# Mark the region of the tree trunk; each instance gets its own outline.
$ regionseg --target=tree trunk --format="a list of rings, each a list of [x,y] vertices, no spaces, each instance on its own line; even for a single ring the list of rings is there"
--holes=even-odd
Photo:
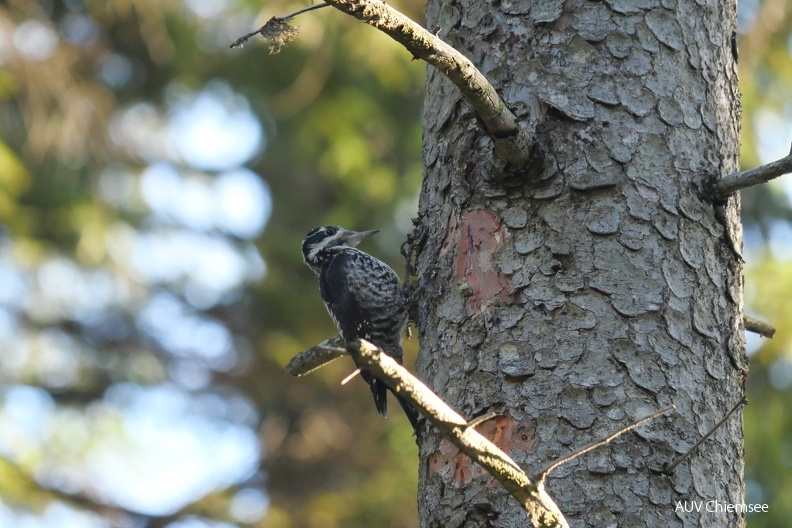
[[[419,277],[428,287],[421,306],[419,376],[466,418],[496,411],[499,415],[477,427],[532,474],[548,463],[663,407],[675,404],[678,410],[554,471],[547,487],[572,526],[743,526],[741,514],[679,511],[694,501],[744,502],[742,418],[738,412],[669,477],[658,472],[695,443],[742,397],[746,361],[742,323],[742,269],[738,198],[713,204],[706,184],[738,169],[739,100],[734,43],[737,6],[729,1],[658,0],[450,2],[429,0],[426,26],[466,54],[488,77],[521,118],[536,107],[534,96],[547,105],[546,119],[538,131],[540,160],[524,174],[506,174],[492,154],[491,142],[447,78],[430,69],[427,81],[424,122],[425,175],[418,220],[427,237],[418,260]],[[525,512],[494,481],[431,429],[420,431],[419,509],[422,527],[526,526]]]

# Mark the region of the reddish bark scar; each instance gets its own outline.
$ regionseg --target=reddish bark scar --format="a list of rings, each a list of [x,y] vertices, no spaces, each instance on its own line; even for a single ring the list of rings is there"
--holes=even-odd
[[[494,300],[508,297],[510,290],[510,279],[501,273],[494,262],[494,256],[504,243],[507,233],[502,227],[499,219],[493,212],[483,209],[476,209],[463,212],[461,228],[453,230],[459,232],[459,249],[455,265],[455,277],[458,283],[467,283],[472,291],[467,303],[473,312],[481,312]]]
[[[507,412],[477,426],[477,431],[496,445],[503,451],[511,456],[516,449],[527,452],[532,450],[535,437],[535,426],[532,421],[516,422],[510,414]],[[438,451],[429,457],[429,464],[430,474],[440,476],[444,482],[450,483],[457,487],[461,487],[470,483],[474,478],[485,474],[485,470],[474,463],[447,440],[443,439],[440,444]],[[500,485],[494,478],[490,478],[488,485],[494,487]]]

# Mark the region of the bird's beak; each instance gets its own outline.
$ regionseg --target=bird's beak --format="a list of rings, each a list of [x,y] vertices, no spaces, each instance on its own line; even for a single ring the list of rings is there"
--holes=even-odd
[[[357,246],[360,242],[366,238],[379,232],[377,228],[376,230],[373,230],[358,232],[349,231],[345,237],[347,244],[351,247]]]

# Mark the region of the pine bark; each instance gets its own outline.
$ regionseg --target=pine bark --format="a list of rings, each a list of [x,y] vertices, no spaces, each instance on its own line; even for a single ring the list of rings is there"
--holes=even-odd
[[[484,72],[519,118],[536,110],[536,97],[547,105],[546,119],[537,132],[539,159],[527,170],[511,173],[494,157],[491,142],[454,86],[437,71],[428,70],[424,119],[425,177],[420,201],[419,226],[427,236],[418,258],[418,273],[427,288],[420,305],[418,375],[465,417],[499,413],[477,428],[531,472],[654,411],[672,404],[679,410],[553,472],[547,487],[572,526],[744,526],[744,518],[738,514],[678,512],[679,501],[744,502],[742,415],[738,412],[669,477],[659,471],[690,447],[742,397],[747,366],[742,325],[742,269],[738,197],[719,202],[707,193],[714,181],[738,169],[739,100],[735,50],[736,5],[733,1],[698,0],[587,1],[517,0],[494,2],[429,0],[426,26],[463,52]],[[420,431],[419,510],[422,527],[526,526],[525,513],[493,480],[428,427]]]

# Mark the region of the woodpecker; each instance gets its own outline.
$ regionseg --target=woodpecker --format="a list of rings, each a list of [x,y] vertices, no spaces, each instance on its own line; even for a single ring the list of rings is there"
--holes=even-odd
[[[311,230],[304,239],[302,245],[303,260],[318,276],[321,297],[342,338],[347,342],[362,338],[381,348],[384,352],[402,364],[403,356],[401,333],[406,324],[408,317],[405,298],[399,278],[395,271],[383,262],[355,247],[363,240],[379,231],[374,230],[358,232],[350,231],[338,226],[323,226]],[[382,417],[387,417],[387,385],[362,368],[361,376],[369,385],[377,410]],[[415,409],[398,394],[393,393],[415,430],[419,414]]]

